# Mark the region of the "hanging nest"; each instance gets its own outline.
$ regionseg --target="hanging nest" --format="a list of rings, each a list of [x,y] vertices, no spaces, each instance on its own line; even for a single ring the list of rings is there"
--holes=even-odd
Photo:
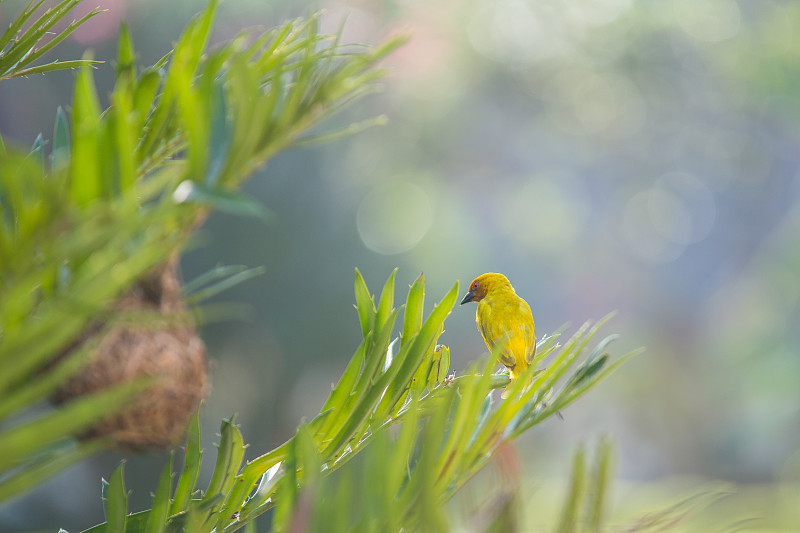
[[[180,294],[181,283],[177,255],[163,266],[145,277],[113,305],[114,309],[123,312],[144,312],[163,319],[158,325],[115,325],[106,330],[86,365],[59,389],[53,398],[56,403],[61,403],[117,385],[148,377],[156,378],[156,382],[134,400],[130,408],[101,422],[90,429],[86,437],[111,436],[122,449],[167,449],[177,444],[184,434],[189,421],[208,391],[208,367],[205,346],[189,319]],[[96,325],[89,328],[81,343],[86,341],[100,328]]]

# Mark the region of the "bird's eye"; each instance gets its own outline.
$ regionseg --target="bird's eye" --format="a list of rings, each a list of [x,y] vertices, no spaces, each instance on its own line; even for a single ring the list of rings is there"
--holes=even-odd
[[[478,284],[476,281],[474,284],[473,282],[472,289],[475,290],[478,288]]]

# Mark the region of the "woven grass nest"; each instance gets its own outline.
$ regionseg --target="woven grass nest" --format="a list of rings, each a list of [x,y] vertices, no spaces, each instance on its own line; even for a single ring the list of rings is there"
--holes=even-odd
[[[204,343],[199,337],[193,324],[186,319],[187,313],[180,294],[181,284],[177,256],[162,267],[142,279],[112,306],[118,311],[145,312],[165,319],[165,324],[140,326],[120,325],[107,329],[87,363],[57,391],[53,401],[60,403],[104,389],[114,385],[133,381],[146,376],[156,377],[156,383],[138,396],[130,408],[101,422],[90,429],[85,437],[111,436],[121,449],[165,449],[176,445],[184,435],[189,420],[207,394],[209,386],[208,365]],[[93,337],[88,330],[83,342]]]

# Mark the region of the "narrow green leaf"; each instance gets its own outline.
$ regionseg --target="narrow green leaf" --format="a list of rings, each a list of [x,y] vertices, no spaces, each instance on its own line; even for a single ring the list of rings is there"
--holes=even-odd
[[[383,323],[380,328],[372,338],[372,342],[367,353],[365,360],[364,370],[355,389],[362,391],[376,381],[381,374],[383,370],[394,330],[394,326],[399,310],[394,310]]]
[[[552,389],[548,389],[544,394],[540,394],[538,390],[526,401],[519,399],[525,403],[521,409],[514,409],[515,413],[508,422],[503,433],[504,438],[512,438],[522,432],[521,427],[530,420],[536,410],[541,410],[543,403],[547,401],[551,395]]]
[[[40,167],[44,168],[44,159],[43,148],[44,140],[40,132],[35,139],[30,151],[29,156],[35,159],[40,166]]]
[[[162,77],[160,71],[153,69],[147,69],[138,78],[134,92],[134,98],[133,107],[140,125],[147,118],[149,110],[153,107],[156,100],[156,94],[162,81]]]
[[[80,206],[86,206],[93,200],[100,197],[103,191],[102,179],[98,162],[99,147],[98,136],[98,130],[100,123],[100,108],[94,82],[88,68],[83,68],[78,74],[75,85],[73,99],[73,109],[72,132],[73,146],[70,170],[70,189],[73,200]]]
[[[438,344],[432,349],[431,365],[428,374],[424,377],[425,387],[429,391],[433,391],[436,386],[439,382],[438,381],[439,365],[441,361],[442,352],[443,346]]]
[[[213,187],[222,182],[223,173],[233,138],[232,127],[228,115],[228,108],[223,80],[215,76],[212,90],[213,96],[211,100],[211,135],[209,143],[210,154],[206,174],[202,181],[208,186]]]
[[[26,463],[25,468],[10,476],[3,478],[0,482],[0,502],[17,496],[37,486],[45,480],[67,468],[107,448],[107,442],[102,440],[93,440],[72,447],[66,450],[60,449],[39,461]]]
[[[549,405],[545,411],[558,411],[571,403],[581,396],[596,384],[602,380],[615,370],[630,358],[643,353],[643,349],[639,349],[630,352],[619,357],[610,365],[606,366],[590,377],[582,380],[581,384],[575,386],[568,390],[562,390],[562,393]]]
[[[202,55],[205,51],[212,29],[218,5],[218,0],[211,0],[204,11],[200,13],[186,31],[186,40],[175,48],[177,53],[184,52],[188,55],[187,63],[190,67],[192,72],[195,71]],[[181,45],[185,45],[185,50],[183,50]]]
[[[248,267],[241,265],[218,265],[184,283],[182,289],[183,296],[189,295],[211,284],[248,270]]]
[[[453,480],[457,480],[462,467],[468,460],[470,456],[465,453],[459,453],[459,449],[463,449],[463,443],[469,440],[475,432],[475,413],[479,412],[485,404],[485,399],[490,390],[491,371],[495,364],[491,357],[485,362],[483,370],[478,379],[468,381],[458,388],[458,408],[451,413],[451,423],[444,440],[445,444],[439,457],[436,468],[438,475],[437,483],[442,490],[446,490]],[[475,374],[474,370],[469,374]]]
[[[70,150],[69,127],[66,115],[60,105],[57,109],[54,130],[52,156],[52,164],[54,172],[58,172],[65,167],[69,157]]]
[[[467,448],[471,448],[475,443],[479,434],[480,434],[487,421],[493,402],[491,390],[485,397],[478,418],[471,435],[468,441]]]
[[[292,439],[282,466],[282,470],[286,473],[280,478],[274,495],[275,503],[272,528],[275,533],[280,533],[289,530],[294,510],[298,490],[296,472],[297,464],[296,453],[296,440]]]
[[[95,68],[95,65],[101,64],[103,62],[92,60],[85,59],[81,60],[53,61],[53,62],[24,69],[15,72],[14,77],[20,77],[62,70],[81,68]]]
[[[209,154],[210,120],[205,111],[203,103],[207,100],[208,95],[203,92],[201,87],[194,84],[194,67],[178,61],[186,57],[186,54],[176,54],[176,60],[171,66],[169,76],[175,93],[180,127],[187,141],[188,176],[190,180],[201,181],[207,170]]]
[[[106,520],[106,533],[125,533],[125,526],[127,514],[128,504],[127,500],[128,496],[124,484],[124,467],[125,461],[123,459],[112,473],[108,482],[103,481],[103,492],[104,508]]]
[[[116,70],[117,77],[124,75],[130,76],[131,82],[135,75],[136,59],[132,37],[127,24],[123,22],[120,26],[118,42],[118,50]]]
[[[174,54],[174,50],[171,49],[164,54],[152,67],[153,69],[162,70],[166,67],[169,60]]]
[[[431,376],[435,376],[435,381],[440,384],[445,382],[449,374],[450,360],[450,350],[448,346],[440,345],[438,348],[440,354]],[[431,387],[430,390],[434,390]]]
[[[576,371],[570,379],[565,388],[569,388],[576,387],[597,373],[605,364],[608,361],[609,355],[605,353],[593,360],[587,360],[588,365],[581,365]]]
[[[200,499],[194,499],[190,501],[189,511],[193,511],[200,515],[205,519],[223,502],[225,495],[222,493],[216,493],[215,495]],[[213,530],[213,523],[207,524],[202,530],[209,531]]]
[[[147,520],[147,524],[144,533],[163,533],[166,531],[167,519],[169,515],[173,473],[172,466],[174,455],[174,451],[170,453],[168,461],[161,473],[157,489],[153,499],[153,503]]]
[[[197,533],[212,533],[214,526],[214,521],[210,520],[215,508],[219,505],[225,496],[219,493],[209,499],[197,500],[192,500],[186,513],[183,515],[184,519],[182,523],[176,524],[174,519],[169,524],[169,530],[179,532],[183,531]]]
[[[408,482],[405,486],[398,503],[407,520],[413,520],[411,527],[415,530],[435,532],[449,532],[440,503],[440,492],[437,486],[442,471],[436,466],[437,458],[441,450],[441,443],[448,415],[453,412],[452,403],[448,403],[445,407],[434,412],[423,427],[418,443],[419,454]],[[448,395],[451,402],[457,398],[453,389]]]
[[[433,371],[435,360],[437,356],[436,347],[432,344],[428,349],[426,354],[414,374],[409,385],[409,394],[413,397],[418,397],[425,389],[428,385],[429,377]],[[437,339],[443,333],[443,326],[442,325],[436,335]]]
[[[403,344],[407,343],[419,330],[422,326],[425,291],[425,282],[424,273],[419,275],[409,288],[408,294],[404,310],[404,315],[402,339]]]
[[[399,364],[392,365],[384,377],[388,387],[380,403],[376,409],[376,419],[381,420],[395,405],[429,350],[436,342],[438,333],[441,329],[444,321],[452,310],[458,294],[458,282],[456,282],[439,304],[435,306],[433,310],[425,321],[420,331],[409,344],[401,348],[400,354],[398,356]]]
[[[219,178],[226,184],[238,183],[243,176],[243,170],[252,165],[259,143],[260,137],[270,130],[268,115],[267,98],[261,94],[263,89],[256,73],[243,57],[235,55],[232,59],[229,67],[225,73],[227,94],[226,99],[229,115],[223,118],[230,121],[231,131],[225,136],[230,138],[229,145],[225,147],[224,167]]]
[[[608,336],[601,340],[598,344],[592,351],[585,364],[588,365],[606,352],[606,347],[612,342],[618,340],[620,336],[616,334]]]
[[[388,374],[384,374],[375,379],[380,373],[381,358],[388,346],[389,340],[398,311],[395,310],[378,335],[375,342],[371,342],[371,348],[366,357],[364,369],[354,389],[355,394],[349,397],[345,408],[340,411],[335,417],[328,417],[331,421],[329,432],[335,432],[335,437],[332,437],[322,453],[325,457],[332,456],[357,435],[362,435],[369,428],[364,423],[370,416],[385,386]]]
[[[239,514],[240,520],[244,521],[257,514],[259,509],[268,504],[278,484],[283,476],[282,463],[278,462],[268,469],[260,478],[255,492],[244,505]],[[284,445],[287,450],[291,444],[291,440],[290,442]]]
[[[25,53],[14,66],[14,76],[26,75],[26,71],[34,69],[20,70],[26,65],[33,63],[63,41],[84,23],[101,12],[98,8],[94,9],[79,19],[73,21],[63,30],[57,33],[45,43],[38,48],[34,48],[56,23],[71,11],[80,0],[64,0],[54,8],[46,11],[38,21],[30,26],[26,32],[19,38],[14,47]]]
[[[174,132],[177,122],[177,112],[175,103],[176,93],[176,78],[177,74],[173,74],[174,66],[166,76],[163,87],[157,99],[147,99],[148,94],[154,96],[161,82],[160,78],[161,72],[155,68],[144,72],[139,81],[134,99],[136,109],[140,119],[143,120],[147,117],[145,124],[144,133],[139,143],[139,149],[141,160],[146,160],[150,157],[155,157],[159,150],[162,150]],[[151,114],[146,112],[152,108]]]
[[[210,298],[221,292],[225,291],[243,282],[265,273],[266,269],[263,267],[256,267],[256,268],[241,270],[211,285],[195,291],[187,295],[184,299],[186,303],[194,305]]]
[[[559,523],[557,530],[558,533],[579,533],[581,529],[580,503],[585,493],[586,485],[586,452],[581,446],[575,453],[573,461],[573,466],[570,483]]]
[[[408,410],[408,414],[403,422],[398,436],[394,445],[395,451],[390,456],[390,462],[386,465],[385,476],[385,485],[389,492],[393,501],[407,477],[408,465],[415,441],[419,435],[419,420],[420,412],[418,400],[413,397]]]
[[[364,339],[373,327],[377,311],[376,310],[374,301],[359,270],[355,268],[355,292],[356,306],[362,330]]]
[[[29,154],[33,154],[39,152],[39,153],[42,151],[43,147],[43,137],[41,133],[36,136],[36,137],[29,153]]]
[[[271,213],[261,202],[240,191],[213,188],[201,183],[189,180],[185,180],[177,187],[173,196],[178,203],[188,203],[205,206],[209,206],[219,211],[257,218],[266,223],[271,219]]]
[[[13,428],[5,430],[0,437],[0,471],[21,464],[28,457],[45,448],[57,440],[77,434],[99,420],[127,406],[133,398],[151,384],[150,379],[118,386],[112,389],[102,391],[70,402],[57,411]]]
[[[553,388],[560,378],[574,362],[581,352],[580,347],[588,336],[587,331],[590,331],[590,322],[587,321],[576,331],[564,345],[556,356],[551,359],[546,369],[537,376],[531,388],[537,390]]]
[[[125,527],[125,533],[145,533],[145,530],[150,512],[149,510],[139,512],[130,514],[127,517]],[[83,533],[106,533],[106,524],[105,522],[80,532]],[[173,532],[177,526],[182,524],[183,515],[179,515],[170,522],[168,531]]]
[[[30,24],[22,31],[23,24],[38,8],[43,2],[38,2],[34,5],[32,1],[16,21],[11,24],[4,35],[9,37],[9,45],[0,57],[0,79],[13,76],[16,69],[25,64],[25,59],[35,53],[35,45],[47,32],[50,27],[57,22],[59,10],[63,6],[64,2],[52,9],[47,10],[36,20]],[[15,30],[9,35],[13,26]]]
[[[319,483],[321,476],[322,459],[312,437],[307,424],[301,423],[295,436],[297,449],[298,465],[298,470],[303,472],[303,483],[304,488],[313,487]]]
[[[591,532],[601,531],[609,488],[612,476],[613,446],[609,438],[605,438],[601,440],[597,449],[595,463],[590,481],[591,485],[587,495],[587,509],[585,514],[586,519],[587,530]]]
[[[132,189],[136,183],[138,162],[136,160],[136,153],[137,133],[133,131],[132,116],[133,98],[130,87],[125,84],[119,83],[112,94],[112,109],[109,117],[113,134],[107,139],[114,148],[113,153],[115,163],[115,191],[117,195]]]
[[[376,325],[377,328],[382,328],[385,321],[394,310],[393,302],[394,298],[394,284],[396,275],[398,268],[396,267],[392,272],[385,284],[382,290],[377,306]]]
[[[374,127],[382,126],[388,124],[388,117],[384,115],[380,115],[369,119],[351,124],[333,131],[315,135],[306,135],[297,140],[293,147],[298,148],[305,148],[333,142],[343,138],[353,136]]]
[[[617,313],[614,311],[601,318],[591,327],[586,335],[578,346],[578,352],[583,352],[601,328],[613,318]],[[606,344],[614,340],[617,337],[612,335],[611,337],[604,340]],[[599,347],[595,349],[599,353],[603,349]]]
[[[234,484],[228,493],[219,511],[216,526],[216,531],[223,531],[227,525],[230,525],[232,520],[236,522],[245,520],[242,513],[244,505],[249,498],[254,486],[256,485],[256,480],[249,475],[240,472],[235,478]]]
[[[361,371],[368,346],[371,340],[371,333],[369,333],[359,346],[349,363],[336,386],[332,390],[321,411],[326,414],[323,418],[317,417],[310,423],[313,432],[319,432],[323,435],[327,435],[330,429],[335,424],[335,420],[329,420],[327,414],[333,411],[342,409],[345,401],[350,395]]]
[[[220,429],[220,442],[218,447],[216,464],[206,492],[206,499],[219,493],[226,494],[234,482],[236,475],[239,470],[244,453],[244,445],[241,433],[232,419],[223,419]]]
[[[185,449],[184,465],[176,487],[170,514],[173,515],[186,510],[192,495],[195,489],[201,463],[202,454],[199,415],[199,411],[192,417],[187,430],[187,441]]]
[[[5,32],[0,37],[0,50],[6,49],[6,47],[22,28],[25,23],[44,2],[44,0],[30,0],[23,11],[17,16],[11,20],[11,22]],[[10,68],[4,62],[0,62],[0,73],[4,72],[6,68]]]
[[[88,358],[96,347],[96,343],[90,340],[84,346],[58,361],[55,365],[44,372],[35,380],[25,386],[10,390],[0,397],[0,421],[11,414],[35,402],[46,398],[50,395],[72,375],[85,365]]]
[[[244,530],[243,528],[244,533],[258,533],[257,523],[256,520],[251,520],[244,525]]]

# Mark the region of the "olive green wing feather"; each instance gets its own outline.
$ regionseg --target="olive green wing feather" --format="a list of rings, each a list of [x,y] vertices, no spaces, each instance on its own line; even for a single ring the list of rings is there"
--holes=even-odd
[[[536,341],[535,330],[527,325],[523,326],[526,338],[526,341],[530,347],[526,356],[526,360],[530,365],[535,358],[536,352]]]
[[[520,299],[521,314],[524,318],[522,325],[522,329],[527,349],[526,350],[525,358],[528,364],[532,363],[535,357],[536,351],[536,338],[534,321],[530,307],[524,300]]]
[[[501,321],[496,320],[492,320],[492,308],[488,305],[479,305],[477,313],[477,321],[478,327],[485,342],[490,351],[494,351],[498,343],[508,338],[508,331],[505,324]],[[513,369],[516,365],[516,361],[513,356],[510,350],[503,349],[499,355],[500,362],[505,366]]]

